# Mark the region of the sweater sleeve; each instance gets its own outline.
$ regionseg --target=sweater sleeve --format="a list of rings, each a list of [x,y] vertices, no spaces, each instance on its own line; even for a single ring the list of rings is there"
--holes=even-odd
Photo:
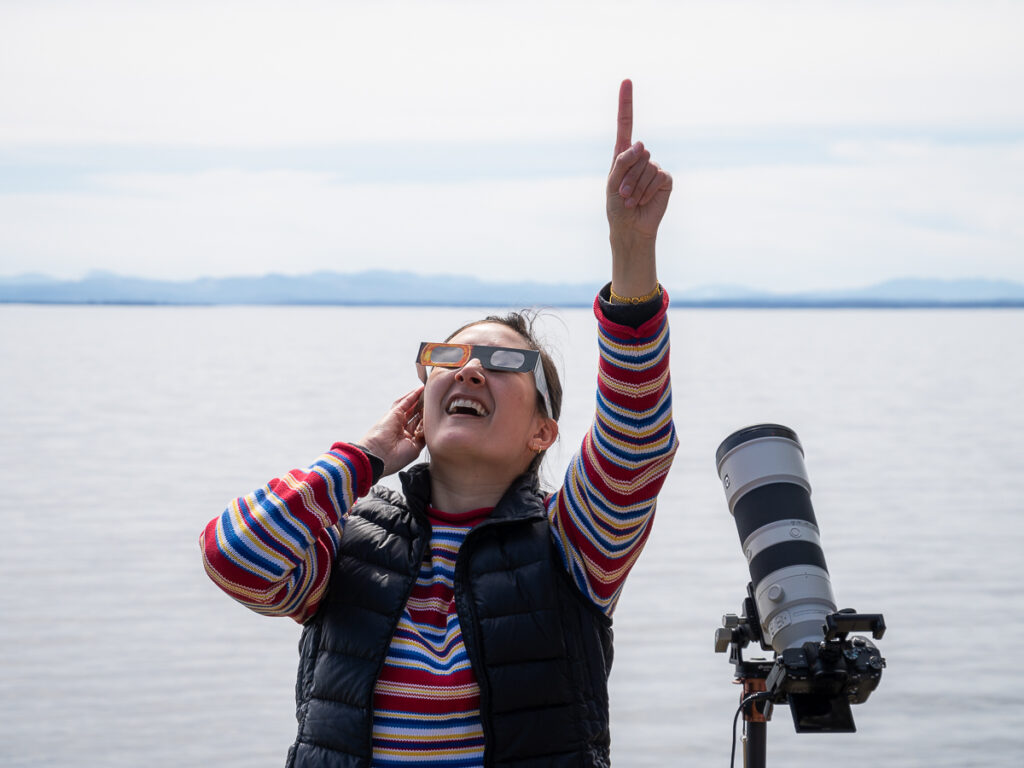
[[[345,514],[357,498],[368,493],[374,476],[370,458],[355,445],[337,443],[305,470],[294,470],[247,495],[234,499],[220,516],[210,521],[200,536],[205,569],[211,580],[231,597],[258,613],[274,616],[288,616],[301,623],[314,613],[325,591],[344,525]]]
[[[548,513],[555,542],[565,566],[580,590],[600,609],[611,616],[628,573],[636,561],[649,534],[658,496],[678,445],[672,418],[669,374],[668,295],[664,292],[654,316],[634,327],[610,321],[603,311],[600,296],[593,307],[598,320],[600,352],[596,417],[579,451],[568,467],[561,489],[548,499]]]

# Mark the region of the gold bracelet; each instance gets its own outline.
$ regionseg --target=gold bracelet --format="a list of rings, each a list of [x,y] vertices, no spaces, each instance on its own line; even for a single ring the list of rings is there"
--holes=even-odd
[[[663,292],[659,283],[654,290],[644,296],[636,297],[624,297],[617,294],[609,287],[610,295],[610,299],[612,303],[637,305],[652,300]]]

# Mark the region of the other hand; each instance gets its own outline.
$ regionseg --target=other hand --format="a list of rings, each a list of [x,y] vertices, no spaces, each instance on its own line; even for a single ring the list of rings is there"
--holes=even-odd
[[[424,387],[421,385],[396,400],[384,417],[368,431],[359,443],[384,462],[383,476],[390,475],[406,466],[419,455],[425,444],[422,423],[422,394]]]

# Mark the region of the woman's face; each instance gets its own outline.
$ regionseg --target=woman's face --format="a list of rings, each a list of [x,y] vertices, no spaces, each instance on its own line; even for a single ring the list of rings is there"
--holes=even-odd
[[[518,474],[525,470],[535,453],[534,448],[547,448],[554,436],[547,437],[545,430],[558,429],[537,407],[537,391],[532,373],[491,371],[483,368],[478,359],[473,358],[460,369],[429,368],[423,396],[424,411],[423,420],[425,440],[433,462],[467,462],[478,471],[489,465],[504,473]],[[482,323],[465,328],[449,340],[454,343],[496,346],[525,349],[529,346],[517,332],[499,323]]]

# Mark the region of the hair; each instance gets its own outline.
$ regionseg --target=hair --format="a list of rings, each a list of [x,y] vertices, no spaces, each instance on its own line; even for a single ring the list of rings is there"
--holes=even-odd
[[[452,332],[444,341],[448,341],[465,329],[481,324],[492,323],[503,325],[518,333],[527,342],[527,347],[540,353],[541,363],[547,384],[551,408],[551,417],[557,422],[560,417],[563,391],[557,368],[551,356],[538,339],[534,327],[539,316],[536,310],[525,309],[520,311],[511,311],[504,315],[490,315],[482,319],[466,324]],[[546,453],[546,448],[535,456],[526,471],[536,475]],[[536,400],[537,409],[542,413],[546,413],[543,396],[537,391]]]

